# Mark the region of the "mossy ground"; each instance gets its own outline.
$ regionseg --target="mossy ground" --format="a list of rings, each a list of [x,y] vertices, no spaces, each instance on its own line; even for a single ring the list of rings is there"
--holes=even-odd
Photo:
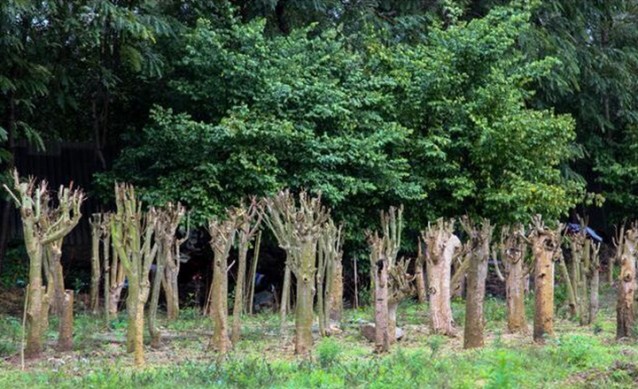
[[[387,355],[374,355],[372,345],[359,335],[358,322],[372,318],[371,309],[347,310],[343,333],[317,341],[310,360],[300,360],[293,354],[292,321],[286,334],[280,334],[278,315],[266,314],[245,318],[242,340],[226,358],[220,359],[207,349],[211,321],[194,310],[183,310],[179,321],[164,324],[163,330],[169,337],[158,350],[146,349],[147,367],[141,370],[132,368],[132,357],[126,353],[123,342],[126,324],[124,315],[110,322],[110,330],[101,318],[82,313],[76,316],[75,340],[76,350],[70,353],[57,353],[50,346],[41,358],[27,362],[25,371],[21,371],[18,350],[20,335],[20,318],[0,315],[0,373],[0,388],[72,387],[76,388],[179,387],[272,387],[295,388],[318,387],[434,387],[439,388],[635,387],[638,383],[638,346],[634,341],[620,342],[615,341],[614,302],[613,290],[607,288],[603,291],[602,308],[598,320],[591,326],[582,326],[565,318],[563,308],[558,309],[555,325],[556,335],[541,346],[533,343],[530,335],[510,335],[505,332],[505,303],[492,297],[486,301],[487,339],[485,349],[466,351],[462,349],[462,337],[452,338],[430,335],[427,325],[427,307],[413,302],[403,303],[399,311],[399,322],[407,334]],[[454,302],[454,312],[457,323],[463,324],[463,302]],[[56,323],[51,321],[48,342],[54,344]]]

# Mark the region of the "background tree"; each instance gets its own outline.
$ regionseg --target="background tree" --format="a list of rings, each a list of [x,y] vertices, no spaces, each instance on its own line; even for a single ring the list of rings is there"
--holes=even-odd
[[[241,210],[237,209],[229,209],[226,220],[212,219],[209,224],[209,231],[211,238],[210,245],[214,252],[213,265],[213,280],[211,285],[210,300],[210,312],[211,318],[214,323],[213,332],[210,347],[222,355],[228,352],[232,345],[229,334],[228,323],[227,295],[228,259],[231,249],[234,243]]]
[[[144,309],[150,293],[150,283],[149,276],[151,265],[155,262],[158,250],[158,245],[156,239],[157,213],[152,207],[147,213],[142,210],[142,202],[138,200],[133,186],[125,184],[116,184],[115,188],[117,211],[111,218],[111,237],[114,248],[122,265],[128,281],[127,311],[128,317],[127,340],[127,350],[134,353],[135,366],[143,366],[145,362],[144,357],[143,335],[144,331]]]
[[[64,286],[60,261],[62,240],[77,224],[82,215],[80,209],[84,196],[80,190],[68,188],[60,188],[57,206],[52,205],[47,183],[43,181],[36,185],[35,179],[31,178],[28,182],[21,182],[17,170],[13,171],[14,190],[9,189],[5,184],[5,189],[12,197],[21,214],[25,244],[29,258],[29,277],[27,311],[27,340],[25,354],[28,358],[37,356],[43,351],[43,337],[49,323],[46,319],[51,299],[57,308],[57,312],[72,310],[72,298],[67,298]],[[67,350],[70,346],[69,329],[73,327],[68,315],[63,315],[60,324],[60,347]],[[47,249],[52,251],[56,258],[50,258],[48,283],[49,287],[46,295],[42,275],[45,270],[43,258]]]
[[[295,341],[295,353],[302,355],[309,355],[313,344],[312,333],[315,282],[317,245],[325,224],[329,217],[329,212],[321,203],[321,197],[310,197],[307,192],[300,192],[298,203],[290,191],[286,190],[271,198],[265,199],[265,221],[277,239],[281,248],[286,251],[288,264],[295,277],[297,288],[295,310],[296,308],[295,323],[296,328]]]

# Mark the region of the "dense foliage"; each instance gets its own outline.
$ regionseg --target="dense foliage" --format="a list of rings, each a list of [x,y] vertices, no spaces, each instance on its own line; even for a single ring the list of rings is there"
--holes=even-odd
[[[135,182],[150,203],[180,200],[195,210],[194,220],[200,222],[249,194],[266,195],[284,187],[322,192],[338,219],[347,219],[352,232],[375,221],[377,210],[393,204],[405,203],[409,224],[417,227],[437,217],[469,213],[502,222],[526,220],[536,212],[551,218],[564,217],[577,206],[590,206],[592,198],[606,200],[604,225],[634,213],[637,162],[633,151],[636,117],[635,76],[638,64],[636,48],[638,8],[630,2],[560,1],[532,2],[506,1],[258,1],[170,2],[86,0],[76,2],[12,0],[0,4],[0,141],[6,142],[0,158],[10,168],[14,142],[24,139],[40,146],[52,137],[93,142],[99,167],[106,169],[97,179],[103,195],[109,193],[113,179]]]

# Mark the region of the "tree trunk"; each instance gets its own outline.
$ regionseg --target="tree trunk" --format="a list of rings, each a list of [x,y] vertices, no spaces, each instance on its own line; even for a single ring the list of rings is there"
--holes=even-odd
[[[227,313],[225,301],[226,297],[224,290],[225,278],[227,278],[227,258],[223,252],[215,251],[213,279],[211,289],[211,303],[210,312],[214,325],[211,346],[214,350],[223,355],[228,352],[231,346],[228,332]]]
[[[627,230],[622,249],[623,253],[620,260],[620,274],[618,291],[617,310],[617,326],[616,335],[617,339],[633,336],[634,316],[634,297],[636,286],[635,244],[638,237],[638,231],[634,228]]]
[[[160,344],[160,336],[161,334],[157,326],[157,315],[161,286],[161,280],[164,274],[163,259],[158,258],[151,288],[151,294],[148,317],[148,322],[149,332],[151,336],[151,348],[159,348]],[[160,253],[160,258],[166,254],[164,253]],[[171,248],[167,248],[163,247],[164,251],[166,249],[170,250]]]
[[[137,305],[134,314],[134,321],[128,325],[133,327],[133,341],[134,363],[137,368],[145,365],[143,337],[144,329],[144,307],[146,299],[143,292],[138,295]]]
[[[164,280],[163,284],[165,292],[166,301],[167,317],[168,321],[175,321],[179,316],[179,291],[178,280],[179,268],[169,262],[168,261],[164,271]]]
[[[104,306],[104,313],[105,317],[106,325],[109,326],[110,318],[110,286],[111,282],[110,277],[111,272],[110,269],[111,264],[110,261],[110,238],[108,234],[103,237],[104,238],[102,242],[103,258],[103,278],[104,276],[103,284]]]
[[[295,323],[296,327],[295,340],[295,352],[297,355],[308,356],[312,348],[313,343],[312,332],[312,325],[314,317],[313,306],[314,295],[313,292],[313,279],[301,277],[297,279],[297,287],[296,314]]]
[[[334,322],[340,323],[342,319],[343,305],[343,266],[341,260],[341,256],[337,260],[332,260],[332,270],[330,279],[329,296],[329,308],[328,319]]]
[[[375,304],[375,348],[376,352],[389,352],[390,342],[388,330],[389,330],[388,283],[388,272],[387,268],[388,264],[386,258],[380,258],[378,262],[374,266],[374,284],[375,288],[374,292]]]
[[[247,310],[252,316],[253,312],[254,297],[255,287],[255,282],[259,257],[259,254],[261,242],[261,231],[259,231],[257,235],[255,246],[253,253],[253,259],[252,259],[250,272],[248,276],[248,290],[247,288],[248,295],[247,306]]]
[[[92,226],[92,242],[91,273],[90,296],[90,309],[93,314],[97,314],[99,306],[99,292],[100,270],[100,225],[96,223],[96,224]]]
[[[523,260],[520,259],[514,262],[510,262],[508,274],[506,280],[507,318],[508,331],[511,333],[527,332],[527,325],[526,320],[524,299],[525,295],[524,290],[524,279],[525,277],[523,265]]]
[[[428,286],[428,290],[430,305],[430,319],[433,333],[449,336],[456,336],[456,331],[453,319],[451,305],[451,281],[452,263],[455,252],[460,248],[461,243],[457,236],[452,233],[453,223],[444,223],[441,219],[436,227],[429,228],[426,232],[422,233],[422,238],[425,243]]]
[[[245,304],[244,297],[244,284],[246,277],[247,255],[249,243],[248,238],[242,235],[239,245],[238,265],[237,278],[235,289],[232,328],[232,343],[235,344],[239,341],[241,328],[241,317],[243,312],[243,308]]]
[[[485,295],[489,253],[489,236],[481,237],[483,247],[475,247],[478,249],[471,255],[470,266],[467,275],[467,288],[466,309],[464,335],[464,349],[484,347],[484,299]]]
[[[596,265],[592,270],[590,281],[590,299],[589,324],[591,324],[595,321],[599,307],[599,292],[600,274],[599,269]]]
[[[286,319],[288,304],[290,297],[291,271],[287,263],[286,263],[285,267],[284,278],[281,297],[280,308],[280,329],[282,334],[284,333],[286,326]]]
[[[471,236],[472,248],[472,252],[470,258],[470,267],[467,273],[467,298],[465,304],[465,330],[463,338],[463,348],[467,349],[472,348],[483,347],[485,343],[485,320],[483,312],[483,307],[485,299],[485,283],[487,276],[488,261],[490,256],[490,241],[492,234],[492,228],[490,224],[486,219],[482,221],[480,228],[466,220],[464,226]]]
[[[74,290],[66,290],[64,296],[62,307],[59,316],[59,327],[58,350],[61,351],[70,351],[73,347],[73,304]]]
[[[559,265],[565,284],[567,288],[567,292],[569,303],[569,311],[571,317],[575,317],[578,311],[578,302],[575,289],[574,290],[573,284],[574,284],[567,268],[564,258],[560,258]]]
[[[427,299],[425,283],[423,271],[423,258],[417,258],[415,265],[415,273],[417,293],[418,301],[422,304],[426,303]]]
[[[543,237],[534,242],[533,248],[535,259],[535,309],[533,337],[535,342],[543,343],[546,336],[553,336],[554,294],[554,270],[553,253],[545,249],[544,245],[547,238]]]

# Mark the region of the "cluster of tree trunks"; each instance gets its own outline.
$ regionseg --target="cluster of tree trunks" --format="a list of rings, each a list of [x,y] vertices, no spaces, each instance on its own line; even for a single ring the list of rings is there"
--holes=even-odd
[[[57,201],[54,205],[46,181],[36,183],[34,179],[30,179],[26,182],[21,181],[18,172],[13,170],[13,190],[4,185],[5,190],[10,194],[20,211],[26,249],[29,259],[29,281],[26,317],[27,321],[25,357],[36,357],[43,351],[43,338],[48,325],[48,314],[50,306],[59,319],[58,349],[62,351],[70,350],[72,346],[73,320],[73,291],[65,289],[61,260],[63,239],[78,223],[82,215],[80,209],[85,197],[81,190],[61,186],[57,193]],[[46,287],[42,276],[43,272],[46,277]]]

